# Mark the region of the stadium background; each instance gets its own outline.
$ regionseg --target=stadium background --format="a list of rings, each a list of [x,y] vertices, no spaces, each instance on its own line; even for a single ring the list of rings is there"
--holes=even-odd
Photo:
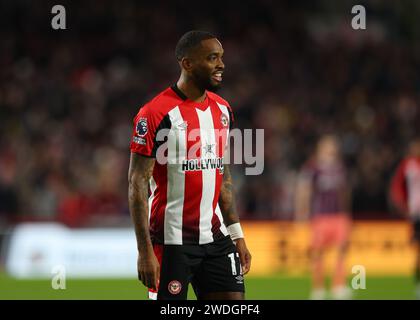
[[[225,49],[226,72],[222,94],[233,106],[237,128],[263,128],[265,132],[265,170],[261,176],[245,176],[241,165],[233,168],[237,191],[238,208],[253,255],[253,270],[248,278],[248,298],[265,299],[306,299],[309,289],[307,242],[307,225],[293,223],[293,195],[297,171],[311,152],[317,137],[324,132],[334,132],[341,138],[345,162],[350,172],[349,183],[353,189],[352,212],[355,222],[348,262],[348,271],[355,264],[367,266],[367,289],[355,292],[355,298],[413,298],[413,284],[410,276],[414,257],[409,241],[409,227],[388,203],[388,185],[395,166],[404,154],[406,144],[419,130],[420,57],[418,16],[420,4],[414,0],[396,1],[321,1],[310,3],[251,1],[213,3],[154,1],[61,1],[67,12],[67,30],[51,30],[52,2],[37,4],[22,0],[0,2],[0,231],[3,251],[0,267],[0,299],[25,298],[114,298],[143,299],[146,292],[136,279],[67,279],[67,290],[51,290],[50,279],[16,279],[6,269],[8,241],[15,227],[28,222],[57,222],[75,230],[95,228],[131,228],[127,204],[128,146],[133,118],[139,106],[177,79],[178,69],[173,53],[176,42],[183,33],[191,29],[209,30],[219,36]],[[356,4],[363,4],[367,11],[367,29],[356,31],[351,28],[351,7]]]

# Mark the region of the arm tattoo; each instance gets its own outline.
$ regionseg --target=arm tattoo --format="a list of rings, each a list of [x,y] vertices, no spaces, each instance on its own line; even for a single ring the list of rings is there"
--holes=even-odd
[[[153,158],[148,158],[132,153],[130,160],[129,174],[128,175],[129,185],[128,196],[130,213],[134,224],[137,241],[138,251],[141,253],[146,253],[153,248],[152,247],[149,231],[148,212],[148,193],[149,179],[151,178],[155,161]]]
[[[234,223],[239,222],[239,218],[236,212],[233,183],[229,167],[228,165],[224,165],[224,175],[222,184],[218,203],[221,210],[224,221],[227,226]]]

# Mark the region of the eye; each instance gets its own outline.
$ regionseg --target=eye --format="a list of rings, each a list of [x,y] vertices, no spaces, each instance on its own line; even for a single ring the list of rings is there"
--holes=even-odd
[[[210,55],[208,59],[211,61],[215,61],[217,58],[217,56],[215,55]]]

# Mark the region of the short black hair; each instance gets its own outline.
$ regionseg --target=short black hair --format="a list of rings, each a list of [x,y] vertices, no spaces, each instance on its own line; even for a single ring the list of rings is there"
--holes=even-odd
[[[204,40],[216,38],[216,36],[209,32],[205,31],[195,30],[193,30],[186,33],[181,37],[176,46],[175,51],[175,55],[177,60],[180,61],[188,54],[190,50],[194,48],[198,45]]]

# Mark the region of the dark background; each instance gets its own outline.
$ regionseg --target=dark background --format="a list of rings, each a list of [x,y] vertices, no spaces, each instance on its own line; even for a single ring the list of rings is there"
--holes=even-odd
[[[314,2],[246,1],[203,2],[193,1],[32,1],[17,0],[0,2],[0,228],[29,220],[58,220],[70,226],[79,226],[129,223],[127,196],[127,176],[132,119],[141,105],[177,80],[179,71],[174,55],[175,44],[183,33],[192,29],[208,30],[218,36],[224,46],[226,68],[223,88],[220,93],[233,107],[238,128],[265,128],[265,170],[261,176],[245,176],[242,167],[234,167],[239,212],[243,219],[292,219],[294,186],[298,170],[312,152],[317,137],[325,132],[339,135],[345,160],[350,173],[349,185],[353,188],[353,216],[358,219],[393,219],[398,217],[389,204],[387,195],[390,178],[397,163],[403,157],[408,139],[419,133],[420,121],[419,103],[420,99],[420,22],[420,1],[318,1]],[[363,4],[367,11],[367,30],[351,29],[351,7],[356,4]],[[51,9],[54,4],[64,5],[67,13],[67,30],[53,30]]]

